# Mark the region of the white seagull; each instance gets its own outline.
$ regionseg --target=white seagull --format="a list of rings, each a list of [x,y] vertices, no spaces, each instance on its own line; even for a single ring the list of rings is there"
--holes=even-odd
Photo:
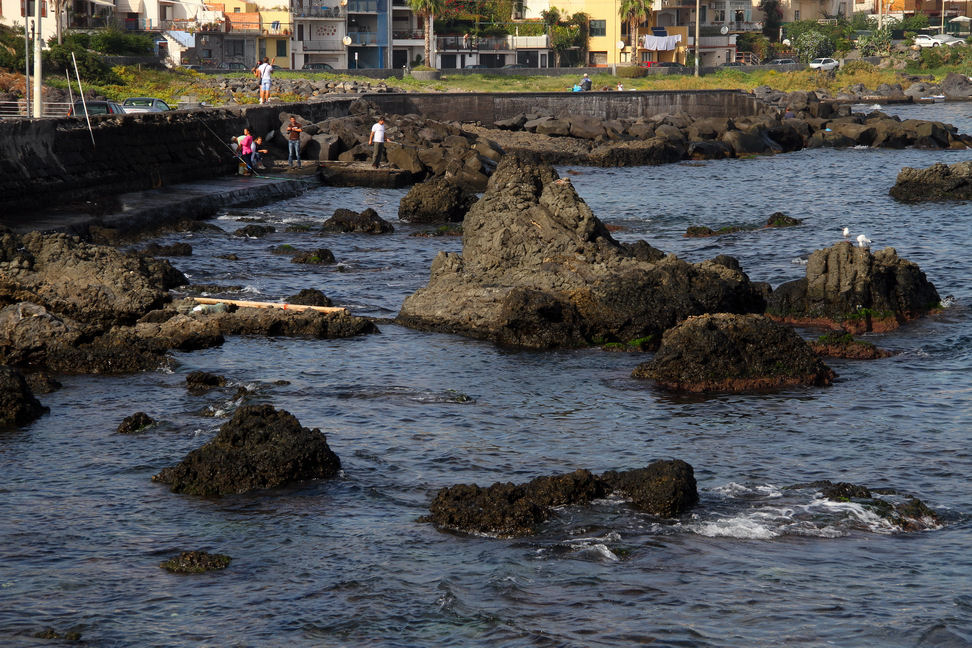
[[[843,229],[842,233],[844,238],[848,238],[850,234],[850,228],[845,226]]]
[[[871,240],[867,238],[865,234],[860,234],[857,238],[857,242],[860,248],[869,248]]]

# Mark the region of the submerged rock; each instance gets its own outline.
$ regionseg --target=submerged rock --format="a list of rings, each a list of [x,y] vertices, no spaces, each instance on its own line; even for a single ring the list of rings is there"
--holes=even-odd
[[[48,411],[34,396],[30,389],[24,376],[18,370],[0,364],[0,427],[25,425],[38,418]]]
[[[160,567],[170,572],[183,574],[202,573],[209,571],[225,569],[231,562],[231,557],[221,554],[212,554],[202,551],[187,551],[179,553],[179,555],[161,563]]]
[[[334,211],[334,215],[323,223],[321,231],[325,233],[332,232],[380,234],[393,232],[394,228],[391,224],[384,220],[372,209],[368,208],[359,213],[348,209],[340,208]]]
[[[676,517],[699,501],[692,467],[683,461],[657,461],[642,469],[619,472],[611,471],[599,477],[586,470],[579,470],[566,474],[535,478],[526,484],[496,483],[486,488],[470,484],[461,484],[438,490],[430,506],[430,516],[423,519],[442,529],[486,534],[502,537],[518,537],[535,533],[538,526],[552,516],[554,507],[585,504],[613,493],[629,497],[636,508],[661,517]]]
[[[920,169],[905,167],[898,174],[895,185],[889,191],[890,195],[897,200],[908,203],[927,201],[972,200],[972,161],[964,161],[949,165],[937,163],[928,168]]]
[[[829,248],[813,251],[808,260],[805,278],[783,284],[771,293],[767,308],[768,315],[791,323],[823,325],[855,332],[891,330],[908,320],[920,317],[939,306],[940,298],[935,288],[916,264],[898,257],[895,249],[889,247],[872,254],[868,248],[853,247],[849,242],[841,242]]]
[[[140,411],[125,418],[117,428],[117,432],[121,434],[133,434],[139,432],[157,422],[144,412]]]
[[[299,292],[284,299],[289,304],[327,307],[332,306],[332,301],[321,291],[317,289],[303,289]]]
[[[652,379],[661,386],[672,390],[696,392],[721,391],[748,391],[802,385],[829,385],[835,376],[834,372],[822,363],[806,342],[788,326],[777,323],[762,315],[713,314],[691,317],[664,334],[660,348],[653,359],[638,366],[633,373],[633,377]]]
[[[877,347],[871,343],[855,339],[848,333],[832,331],[808,342],[811,348],[818,356],[825,356],[852,359],[876,359],[889,357],[893,354],[889,351]]]
[[[218,387],[222,387],[226,385],[226,380],[224,376],[201,371],[193,371],[186,375],[186,383],[188,391],[193,394],[199,395]]]
[[[568,179],[560,179],[549,164],[533,164],[517,155],[507,155],[492,176],[486,193],[470,210],[464,221],[462,254],[440,253],[432,263],[429,283],[406,299],[396,321],[414,328],[458,333],[511,345],[534,348],[571,347],[626,341],[657,335],[688,316],[708,312],[762,312],[764,300],[745,274],[736,268],[710,262],[691,265],[670,255],[658,260],[649,247],[619,245],[576,192]]]
[[[169,485],[173,492],[207,496],[241,493],[256,489],[271,488],[303,480],[333,477],[340,468],[340,461],[327,445],[325,435],[318,429],[303,428],[292,414],[266,405],[242,405],[230,420],[222,426],[214,439],[188,454],[178,465],[163,469],[152,480]]]
[[[914,496],[900,493],[894,489],[888,488],[871,489],[865,486],[844,482],[833,483],[827,479],[814,482],[790,486],[789,489],[798,489],[817,488],[824,498],[838,502],[854,502],[860,504],[866,509],[882,517],[891,525],[902,531],[919,531],[940,526],[941,521],[937,513]]]

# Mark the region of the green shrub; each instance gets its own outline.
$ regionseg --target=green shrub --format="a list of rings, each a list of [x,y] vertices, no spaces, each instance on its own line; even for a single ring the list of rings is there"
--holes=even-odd
[[[807,63],[816,58],[830,56],[835,50],[834,45],[830,38],[818,31],[812,30],[804,32],[793,41],[793,45],[798,57],[802,62]]]
[[[154,50],[154,45],[151,37],[135,34],[129,34],[116,29],[108,29],[94,33],[90,38],[90,48],[108,55],[142,55],[151,54]]]
[[[638,66],[625,66],[616,68],[616,76],[620,78],[638,78],[646,76],[646,70]]]
[[[88,50],[55,44],[43,53],[43,61],[45,69],[51,74],[63,75],[65,70],[69,70],[73,75],[74,69],[73,52],[77,62],[78,73],[85,82],[101,85],[118,84],[122,81],[99,56]]]

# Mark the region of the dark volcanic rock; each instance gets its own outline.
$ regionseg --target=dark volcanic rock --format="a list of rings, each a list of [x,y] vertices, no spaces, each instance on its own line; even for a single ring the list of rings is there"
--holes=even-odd
[[[194,371],[186,375],[186,384],[189,392],[195,394],[202,394],[216,387],[221,387],[226,385],[226,380],[223,376],[201,371]]]
[[[151,243],[141,250],[140,253],[151,256],[192,256],[192,249],[190,244],[182,242],[178,242],[167,246],[162,246],[156,243]]]
[[[319,429],[303,428],[295,417],[286,411],[274,409],[271,405],[244,405],[238,409],[231,420],[223,425],[215,438],[200,448],[189,453],[179,465],[163,469],[152,480],[168,484],[173,492],[210,496],[245,492],[250,490],[274,487],[303,480],[333,477],[340,468],[340,460],[328,447],[325,436]]]
[[[766,227],[790,227],[800,225],[803,220],[791,217],[781,212],[774,212],[767,220]]]
[[[41,405],[32,393],[23,375],[15,369],[4,365],[0,365],[0,427],[26,425],[50,410]]]
[[[838,502],[855,502],[885,519],[891,525],[902,531],[919,531],[937,527],[941,524],[938,514],[914,496],[900,493],[894,489],[886,488],[872,489],[865,486],[844,482],[833,483],[827,479],[805,484],[799,484],[787,487],[789,489],[818,489],[824,498]]]
[[[380,332],[374,323],[364,318],[351,315],[345,311],[323,312],[312,310],[295,311],[282,309],[240,308],[235,310],[210,314],[203,317],[212,321],[224,335],[263,335],[306,336],[325,339],[341,338]]]
[[[251,224],[235,230],[234,235],[251,238],[260,238],[265,236],[268,234],[276,232],[276,228],[268,225],[266,226]]]
[[[186,574],[195,573],[203,573],[209,571],[225,569],[232,560],[229,556],[221,554],[211,554],[201,551],[186,551],[166,561],[160,563],[160,567],[170,572]]]
[[[554,507],[585,504],[614,492],[630,498],[635,507],[661,517],[676,517],[696,503],[698,496],[692,467],[681,460],[657,461],[642,469],[620,472],[611,471],[599,477],[586,470],[579,470],[566,474],[535,478],[526,484],[496,483],[486,488],[466,483],[440,489],[430,505],[430,515],[425,519],[439,528],[506,537],[515,537],[533,534],[541,523],[550,518]]]
[[[849,333],[831,331],[815,340],[809,341],[811,349],[819,356],[823,356],[852,359],[876,359],[888,357],[894,354],[886,350],[881,349],[870,343],[854,339]]]
[[[694,392],[721,391],[745,391],[801,385],[826,385],[831,383],[835,375],[791,328],[761,315],[714,314],[692,317],[664,334],[660,348],[653,359],[638,366],[632,374],[637,378],[648,378],[669,389]]]
[[[331,250],[324,248],[320,248],[312,251],[305,251],[297,252],[291,260],[292,263],[316,265],[329,265],[335,263],[335,258]]]
[[[476,196],[445,177],[437,177],[422,183],[414,185],[400,202],[398,216],[400,220],[413,223],[441,223],[462,221],[469,209],[476,200]]]
[[[369,208],[360,213],[346,209],[340,208],[335,211],[333,216],[323,223],[321,232],[354,232],[374,234],[379,234],[393,232],[394,228],[391,224],[381,218],[373,209]]]
[[[966,161],[948,165],[939,162],[925,169],[905,167],[898,174],[895,185],[889,191],[890,195],[897,200],[910,203],[924,201],[965,200],[972,200],[972,161]]]
[[[125,418],[117,428],[117,432],[121,434],[133,434],[139,432],[148,427],[155,424],[157,422],[144,412],[138,412]]]
[[[872,254],[868,248],[853,247],[849,242],[841,242],[829,248],[815,251],[809,256],[805,278],[783,284],[770,294],[767,313],[786,322],[824,325],[854,332],[891,330],[904,322],[924,315],[939,305],[940,299],[936,290],[916,264],[898,257],[896,251],[890,247]]]
[[[315,289],[303,289],[298,293],[286,298],[285,301],[290,304],[327,307],[332,306],[332,302],[322,291]]]
[[[433,260],[429,284],[406,299],[397,321],[416,328],[460,333],[524,347],[545,348],[628,341],[659,334],[687,316],[707,312],[762,312],[765,301],[741,271],[709,262],[692,265],[671,256],[659,259],[650,246],[620,245],[577,195],[568,179],[560,179],[549,164],[534,165],[516,155],[507,155],[493,174],[487,192],[471,209],[464,222],[462,255],[441,253]]]

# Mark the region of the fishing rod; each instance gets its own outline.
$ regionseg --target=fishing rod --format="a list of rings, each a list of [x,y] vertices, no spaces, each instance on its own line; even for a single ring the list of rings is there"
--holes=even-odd
[[[235,158],[241,161],[250,172],[257,177],[268,177],[266,176],[262,176],[256,172],[256,171],[244,158],[241,152],[237,152],[228,144],[207,124],[205,120],[201,119],[199,120],[219,141],[219,142],[229,149]]]

